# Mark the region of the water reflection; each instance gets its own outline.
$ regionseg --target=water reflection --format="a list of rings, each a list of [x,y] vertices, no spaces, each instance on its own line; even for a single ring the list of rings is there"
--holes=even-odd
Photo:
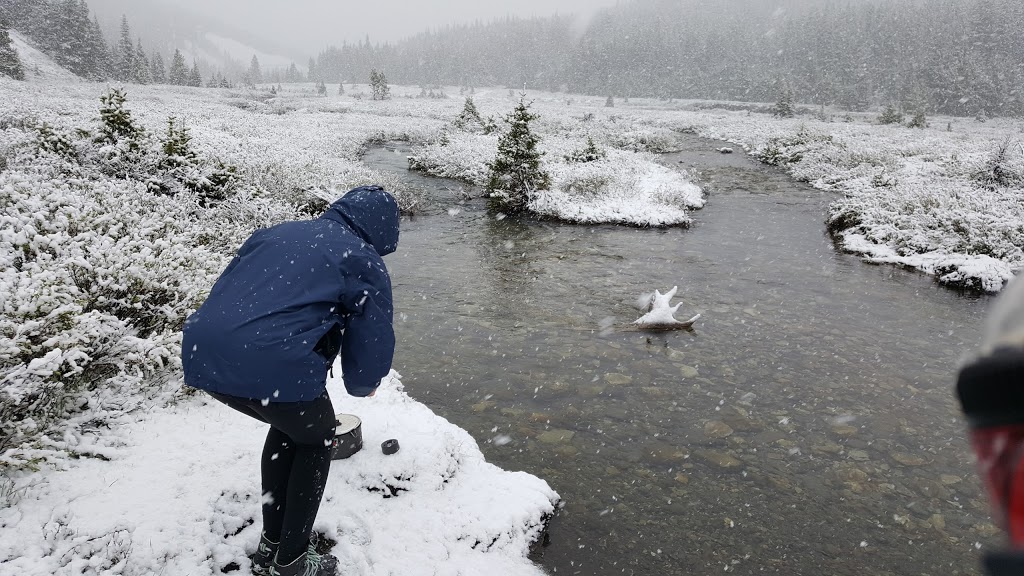
[[[547,479],[567,500],[541,564],[560,574],[702,574],[711,572],[813,574],[976,574],[977,547],[996,543],[952,396],[952,375],[958,355],[976,341],[988,298],[969,298],[936,286],[927,278],[890,267],[871,266],[835,251],[822,223],[826,198],[740,156],[699,155],[711,145],[691,138],[691,149],[666,160],[693,165],[713,193],[692,229],[644,230],[609,226],[580,227],[525,220],[496,220],[478,199],[459,205],[438,181],[407,174],[410,183],[435,189],[436,214],[403,223],[403,247],[389,259],[395,282],[399,350],[396,362],[412,394],[477,437],[490,461],[505,468],[526,470]],[[680,285],[681,315],[704,314],[695,331],[648,335],[622,329],[640,314],[632,304],[639,294]],[[367,162],[386,169],[404,169],[393,153],[379,160],[372,151]],[[602,330],[602,319],[615,318],[612,330]]]

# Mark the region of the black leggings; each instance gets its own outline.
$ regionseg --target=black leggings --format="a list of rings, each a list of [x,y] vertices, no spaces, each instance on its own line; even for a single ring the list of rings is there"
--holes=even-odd
[[[231,408],[271,425],[264,446],[261,464],[263,499],[263,531],[269,540],[280,542],[277,559],[279,564],[288,564],[305,552],[324,491],[331,462],[331,444],[334,437],[336,422],[331,401],[326,391],[313,401],[264,404],[262,401],[211,393],[214,398]]]

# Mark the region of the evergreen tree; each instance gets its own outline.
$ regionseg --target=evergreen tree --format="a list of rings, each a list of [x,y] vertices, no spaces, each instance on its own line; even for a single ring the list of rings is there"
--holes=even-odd
[[[614,98],[611,94],[607,98],[605,103],[605,107],[614,107]]]
[[[153,83],[158,84],[163,84],[167,83],[167,75],[164,61],[161,55],[158,51],[154,51],[151,61],[151,74]]]
[[[904,117],[903,113],[894,105],[890,104],[883,111],[878,120],[879,124],[902,124]]]
[[[131,36],[131,30],[126,16],[122,16],[121,35],[115,50],[114,55],[115,70],[114,79],[123,82],[130,82],[134,80],[135,64],[134,65],[136,52],[134,43]]]
[[[463,110],[453,123],[458,128],[464,130],[480,130],[485,134],[490,134],[496,127],[493,120],[489,118],[485,119],[479,112],[472,97],[466,96]]]
[[[292,62],[286,72],[285,77],[285,81],[289,83],[296,83],[301,81],[301,75],[298,70],[294,62]]]
[[[312,82],[320,78],[317,68],[316,61],[311,57],[308,62],[308,69],[307,80]]]
[[[202,87],[202,77],[198,67],[197,61],[196,63],[195,60],[193,66],[188,76],[187,81],[187,85],[193,87]]]
[[[325,83],[321,79],[317,84],[316,89],[318,96],[327,96],[327,88]]]
[[[0,75],[6,76],[18,80],[25,80],[24,71],[21,63],[12,41],[8,32],[8,26],[6,22],[0,21]]]
[[[135,56],[133,62],[133,81],[140,84],[149,84],[153,82],[153,76],[149,60],[146,55],[140,39],[138,39],[136,47]]]
[[[108,79],[111,75],[112,67],[111,58],[108,46],[97,18],[94,16],[89,26],[87,50],[90,73],[87,77],[92,80],[100,81]]]
[[[345,94],[345,90],[342,82],[339,81],[339,85],[338,94],[339,96],[343,96]]]
[[[486,190],[490,196],[492,209],[510,213],[518,213],[526,210],[531,197],[536,191],[547,189],[550,185],[550,176],[540,167],[540,161],[543,154],[536,149],[539,139],[530,129],[530,123],[538,118],[531,112],[523,94],[514,110],[505,119],[510,128],[499,139],[497,153],[494,161],[488,164],[490,175]]]
[[[89,41],[89,23],[87,6],[82,12],[82,5],[76,0],[60,0],[49,5],[48,10],[49,25],[51,30],[47,37],[46,50],[59,65],[80,76],[88,76],[87,48]]]
[[[170,84],[181,86],[187,85],[188,81],[188,70],[187,70],[183,55],[181,54],[180,50],[176,49],[172,59],[168,74],[168,80]]]
[[[781,118],[791,118],[795,116],[794,98],[792,89],[787,86],[783,88],[775,105],[773,111],[774,115]]]
[[[101,104],[100,112],[101,122],[100,132],[97,137],[98,142],[110,144],[116,144],[123,140],[128,142],[130,151],[138,150],[140,141],[145,132],[132,117],[130,111],[125,108],[126,97],[124,91],[114,88],[108,94],[100,98]]]
[[[262,75],[259,61],[256,55],[253,55],[246,77],[250,85],[254,87],[258,84],[262,82]]]
[[[384,100],[389,97],[390,89],[384,72],[373,69],[370,74],[370,82],[373,100]]]

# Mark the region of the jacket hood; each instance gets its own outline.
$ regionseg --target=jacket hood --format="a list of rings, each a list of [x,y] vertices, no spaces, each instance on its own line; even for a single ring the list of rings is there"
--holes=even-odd
[[[332,204],[322,217],[342,222],[350,227],[382,257],[396,251],[399,239],[399,225],[400,219],[399,208],[394,197],[380,186],[365,186],[351,190]]]

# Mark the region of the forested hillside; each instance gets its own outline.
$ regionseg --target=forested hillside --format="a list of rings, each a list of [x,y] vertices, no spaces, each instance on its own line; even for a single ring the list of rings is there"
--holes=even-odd
[[[370,40],[327,49],[319,56],[317,70],[326,81],[363,80],[373,68],[385,69],[391,81],[401,84],[532,87],[602,95],[758,101],[774,101],[787,90],[801,103],[832,105],[853,110],[893,104],[908,111],[977,116],[1024,115],[1021,87],[1024,81],[1024,4],[1016,0],[863,0],[859,2],[778,0],[736,0],[724,3],[702,0],[633,0],[602,11],[584,24],[563,16],[541,19],[508,19],[488,24],[461,25],[425,33],[396,44],[371,44]]]

